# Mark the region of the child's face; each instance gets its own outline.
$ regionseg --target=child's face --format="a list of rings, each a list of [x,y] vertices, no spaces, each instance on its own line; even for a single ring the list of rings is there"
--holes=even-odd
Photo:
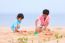
[[[18,18],[19,21],[23,20],[21,19],[23,18]]]

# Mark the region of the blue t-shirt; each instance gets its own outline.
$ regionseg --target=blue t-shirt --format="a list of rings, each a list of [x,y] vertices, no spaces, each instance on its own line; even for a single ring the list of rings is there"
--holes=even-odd
[[[16,26],[17,28],[17,25],[21,24],[21,21],[17,20],[12,24],[11,28],[14,33]],[[19,29],[19,28],[18,27],[18,29]]]

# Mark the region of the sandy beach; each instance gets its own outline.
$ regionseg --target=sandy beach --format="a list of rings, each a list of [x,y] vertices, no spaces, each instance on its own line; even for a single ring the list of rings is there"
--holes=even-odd
[[[17,40],[19,38],[25,37],[28,38],[28,43],[57,43],[57,39],[53,36],[50,37],[49,40],[44,40],[44,38],[46,39],[48,36],[46,37],[46,36],[42,35],[43,33],[39,34],[40,36],[29,35],[29,34],[26,36],[26,35],[23,35],[18,33],[13,33],[10,28],[7,27],[0,27],[0,43],[17,43]],[[62,38],[59,38],[59,40],[58,43],[64,43],[65,40],[65,28],[61,29],[61,28],[52,29],[54,31],[54,35],[55,33],[59,32],[61,36],[62,35]],[[34,31],[34,29],[31,28],[31,30],[30,31]],[[42,36],[40,37],[40,36]]]

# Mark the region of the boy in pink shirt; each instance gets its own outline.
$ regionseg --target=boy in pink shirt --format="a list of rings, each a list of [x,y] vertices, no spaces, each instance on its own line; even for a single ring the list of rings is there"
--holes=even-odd
[[[38,17],[35,22],[36,26],[36,30],[37,32],[41,32],[44,28],[45,31],[46,29],[49,24],[49,10],[45,9],[44,9],[41,16]]]

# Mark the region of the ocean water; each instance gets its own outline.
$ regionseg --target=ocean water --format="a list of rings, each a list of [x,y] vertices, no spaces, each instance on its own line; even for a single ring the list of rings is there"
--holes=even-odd
[[[12,24],[16,19],[17,14],[1,14],[0,17],[0,26],[11,26]],[[34,26],[35,20],[36,19],[38,15],[36,14],[24,14],[24,19],[22,21],[21,25],[26,26],[30,27],[28,26]]]
[[[0,14],[0,26],[9,26],[10,27],[13,21],[14,22],[15,21],[17,14],[13,13],[12,14],[8,14],[4,13],[6,14]],[[25,17],[22,21],[21,25],[28,27],[32,26],[33,28],[35,26],[35,22],[36,18],[40,15],[39,14],[31,13],[27,13],[29,14],[24,14],[24,18]],[[50,17],[50,21],[49,25],[52,26],[65,26],[65,22],[64,18],[65,20],[65,15],[63,14],[56,14],[54,15],[50,15],[51,19]]]

